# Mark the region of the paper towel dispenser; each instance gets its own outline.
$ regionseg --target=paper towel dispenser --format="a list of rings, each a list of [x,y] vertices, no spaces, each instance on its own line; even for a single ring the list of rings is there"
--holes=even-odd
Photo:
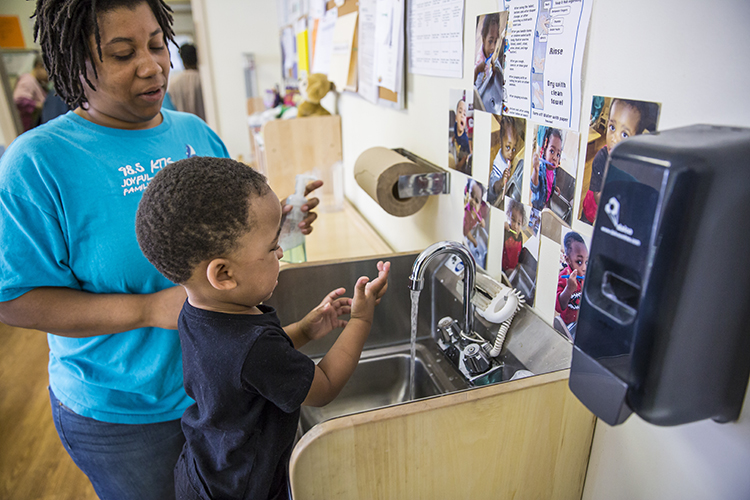
[[[675,425],[710,418],[722,423],[738,419],[750,374],[750,253],[747,246],[750,224],[750,129],[698,125],[631,137],[613,149],[608,162],[593,235],[575,339],[569,385],[574,394],[601,419],[611,425],[622,423],[633,411],[646,421],[659,425]]]

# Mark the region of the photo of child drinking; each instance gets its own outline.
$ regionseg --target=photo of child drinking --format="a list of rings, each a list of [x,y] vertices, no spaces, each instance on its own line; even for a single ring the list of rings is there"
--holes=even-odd
[[[449,113],[449,167],[471,176],[472,168],[472,141],[473,103],[469,103],[466,98],[466,90],[450,90],[449,95],[450,104]]]
[[[575,190],[575,175],[578,152],[578,134],[573,132],[545,126],[536,125],[532,168],[530,178],[530,198],[532,207],[540,211],[545,208],[549,208],[561,218],[566,224],[570,225],[572,214],[573,198]]]
[[[504,202],[505,208],[505,218],[501,269],[512,286],[520,291],[526,298],[527,304],[533,304],[535,296],[538,257],[539,253],[539,231],[541,218],[539,211],[507,196]]]
[[[487,201],[490,205],[503,209],[503,202],[506,196],[514,199],[520,202],[523,170],[523,156],[525,132],[525,119],[507,116],[493,115],[493,124],[491,136],[491,148],[490,157],[493,157],[488,185]]]
[[[562,269],[559,271],[555,305],[555,311],[565,325],[566,333],[572,339],[574,335],[580,304],[583,285],[585,279],[589,253],[587,244],[580,234],[570,230],[564,235],[561,250]]]
[[[464,243],[471,252],[475,259],[478,266],[486,268],[487,251],[488,245],[489,207],[483,199],[484,195],[484,187],[478,182],[470,178],[467,182],[465,189],[463,225],[463,231]]]
[[[503,110],[503,93],[504,79],[503,75],[505,36],[508,17],[508,11],[477,16],[475,43],[475,56],[473,80],[475,89],[481,99],[483,110],[495,114],[501,114]]]
[[[526,211],[523,204],[510,198],[507,203],[506,220],[504,227],[504,238],[502,262],[502,271],[505,272],[515,269],[518,264],[519,258],[523,245],[522,227],[527,223],[526,215]]]
[[[595,220],[604,179],[604,173],[609,154],[614,147],[621,141],[631,136],[655,131],[657,124],[660,107],[658,103],[606,97],[594,96],[592,102],[591,121],[583,181],[583,188],[584,196],[578,219],[592,226]]]

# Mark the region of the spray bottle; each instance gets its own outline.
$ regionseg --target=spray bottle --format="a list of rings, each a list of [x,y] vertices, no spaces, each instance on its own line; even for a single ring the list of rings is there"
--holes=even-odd
[[[296,263],[305,262],[306,258],[305,237],[298,226],[300,222],[304,219],[305,215],[301,208],[307,201],[305,194],[306,185],[316,179],[313,175],[300,174],[295,177],[295,193],[286,199],[286,204],[293,207],[291,211],[286,215],[281,231],[279,240],[279,244],[284,251],[284,254],[281,260],[285,262]]]

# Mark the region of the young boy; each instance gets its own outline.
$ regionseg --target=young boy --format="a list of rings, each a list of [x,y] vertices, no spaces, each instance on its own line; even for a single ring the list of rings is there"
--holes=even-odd
[[[493,162],[489,182],[488,203],[502,208],[502,201],[504,197],[508,181],[511,176],[511,170],[513,159],[516,154],[517,145],[519,140],[513,117],[503,115],[500,120],[500,130],[501,146]]]
[[[321,304],[300,321],[282,329],[274,309],[263,304],[276,288],[282,251],[278,245],[281,222],[281,204],[261,174],[228,158],[193,157],[168,165],[156,175],[144,193],[136,215],[136,232],[143,254],[168,279],[185,287],[188,295],[178,322],[183,361],[184,383],[187,394],[195,400],[181,418],[186,441],[174,472],[177,499],[239,498],[260,499],[288,497],[288,466],[301,404],[323,406],[335,398],[355,368],[372,323],[375,306],[386,291],[390,263],[378,263],[378,277],[369,284],[367,276],[357,279],[353,300],[341,298],[344,288],[331,291]],[[317,366],[296,348],[341,326],[346,326],[337,341]],[[338,316],[351,312],[348,323]]]
[[[555,305],[555,309],[561,316],[566,325],[576,322],[580,304],[581,293],[585,277],[588,260],[588,252],[585,242],[579,233],[571,231],[564,237],[565,266],[560,272],[558,280],[557,293],[557,299]]]
[[[581,215],[581,220],[592,225],[595,220],[602,189],[604,172],[609,153],[620,141],[634,135],[638,135],[647,131],[655,131],[656,117],[658,113],[658,104],[649,102],[628,100],[616,98],[610,104],[606,135],[606,143],[597,153],[592,162],[591,172],[588,190],[583,201],[583,211]]]
[[[454,133],[452,148],[454,155],[454,168],[468,175],[471,173],[471,142],[468,136],[466,125],[467,113],[465,100],[461,99],[457,103],[455,112]]]

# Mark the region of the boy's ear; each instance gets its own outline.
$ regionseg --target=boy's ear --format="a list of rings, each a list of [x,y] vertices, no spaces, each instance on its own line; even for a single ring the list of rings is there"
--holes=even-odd
[[[234,278],[229,263],[229,261],[223,258],[217,258],[210,261],[206,269],[207,279],[214,288],[221,291],[227,291],[233,289],[238,285]]]

